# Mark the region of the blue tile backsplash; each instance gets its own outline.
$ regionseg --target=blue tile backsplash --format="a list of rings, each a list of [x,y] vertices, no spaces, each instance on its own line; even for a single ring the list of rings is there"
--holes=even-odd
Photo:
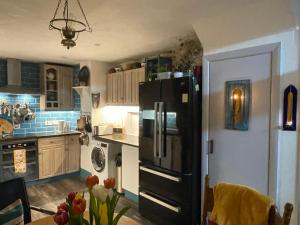
[[[20,128],[14,129],[14,134],[24,134],[48,132],[53,132],[57,130],[57,126],[46,126],[44,121],[63,120],[69,123],[70,130],[75,130],[77,125],[77,120],[80,116],[80,111],[40,111],[40,96],[22,95],[13,95],[2,93],[0,93],[0,101],[4,101],[10,104],[14,104],[21,103],[19,104],[29,103],[31,109],[36,115],[35,119],[26,121],[20,125]],[[11,122],[11,118],[3,115],[0,115],[1,118],[7,119]]]
[[[4,101],[10,104],[25,103],[29,103],[31,110],[35,112],[36,116],[33,120],[26,121],[20,125],[20,128],[14,128],[14,134],[26,134],[35,133],[54,132],[57,128],[57,126],[46,126],[44,121],[63,120],[69,123],[70,130],[75,130],[77,126],[77,120],[80,116],[80,97],[77,92],[73,91],[74,103],[74,111],[44,111],[40,109],[40,96],[24,95],[13,95],[4,93],[0,93],[0,101]],[[40,90],[40,67],[38,63],[22,62],[21,65],[22,82],[22,86],[27,87],[34,88],[38,93]],[[0,86],[3,86],[7,84],[7,68],[5,59],[0,59]],[[79,72],[80,68],[77,64],[74,68],[74,76]],[[4,118],[11,121],[11,117],[10,119],[3,115],[0,115],[0,118]]]

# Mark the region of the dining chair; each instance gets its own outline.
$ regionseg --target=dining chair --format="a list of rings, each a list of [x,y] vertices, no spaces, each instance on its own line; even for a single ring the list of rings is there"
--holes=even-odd
[[[268,225],[289,225],[293,209],[293,205],[290,203],[286,203],[284,208],[284,212],[282,217],[278,212],[276,206],[272,206],[269,213],[269,218]],[[207,225],[207,217],[209,212],[212,212],[214,205],[214,201],[213,188],[209,187],[209,176],[205,176],[204,200],[202,218],[202,220],[201,225]]]
[[[24,219],[24,223],[26,224],[31,222],[31,209],[48,215],[53,215],[56,213],[55,212],[37,207],[33,206],[30,206],[26,187],[24,179],[21,177],[20,177],[5,181],[0,183],[0,209],[4,208],[15,201],[19,199],[21,199],[23,207]]]

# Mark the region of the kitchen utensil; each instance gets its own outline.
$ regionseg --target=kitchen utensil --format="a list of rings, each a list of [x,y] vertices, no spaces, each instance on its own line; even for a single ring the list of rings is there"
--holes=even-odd
[[[89,137],[87,133],[83,132],[83,134],[82,132],[79,138],[79,142],[81,145],[85,145],[88,146],[89,144]]]
[[[13,127],[12,122],[11,124],[8,120],[2,119],[0,117],[0,134],[4,133],[7,134],[11,134],[13,131]]]
[[[82,131],[85,129],[86,119],[86,117],[84,116],[80,116],[80,119],[77,120],[77,130]]]
[[[92,132],[91,121],[91,117],[89,116],[86,117],[86,121],[85,128],[86,132],[91,133]]]

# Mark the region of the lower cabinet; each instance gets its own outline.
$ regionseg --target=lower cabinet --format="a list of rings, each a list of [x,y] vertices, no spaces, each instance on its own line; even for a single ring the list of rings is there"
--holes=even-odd
[[[122,188],[136,195],[138,195],[139,183],[139,151],[137,147],[134,147],[126,145],[122,145]]]
[[[38,140],[39,154],[39,179],[60,175],[71,172],[79,171],[80,167],[80,145],[78,139],[78,135],[70,135],[68,136],[63,136],[47,138],[41,138]]]
[[[80,150],[79,137],[76,135],[65,136],[65,165],[66,173],[79,171],[80,169]]]

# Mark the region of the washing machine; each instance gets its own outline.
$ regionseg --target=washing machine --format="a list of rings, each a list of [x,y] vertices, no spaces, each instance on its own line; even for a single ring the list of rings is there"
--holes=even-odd
[[[92,168],[91,174],[99,176],[100,184],[104,185],[103,184],[103,180],[109,177],[113,177],[113,178],[117,179],[117,171],[116,164],[115,160],[118,154],[121,153],[121,145],[119,144],[110,143],[98,141],[93,141],[94,146],[91,152],[90,159],[91,166],[89,167]]]

